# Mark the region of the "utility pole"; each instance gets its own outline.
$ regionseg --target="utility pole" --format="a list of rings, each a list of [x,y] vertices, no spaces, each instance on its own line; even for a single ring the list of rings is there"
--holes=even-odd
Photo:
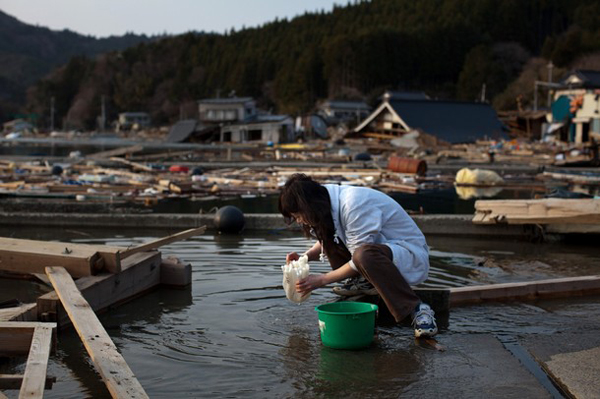
[[[100,131],[103,132],[105,131],[106,119],[106,112],[105,101],[105,97],[103,94],[101,97],[101,112],[100,127]]]
[[[547,97],[547,105],[549,109],[551,106],[552,99],[551,98],[551,89],[550,89],[552,82],[552,71],[554,66],[552,62],[553,61],[550,61],[547,66],[548,70],[548,81],[549,85]]]
[[[486,101],[486,83],[483,83],[480,95],[480,101],[481,103],[485,103]]]
[[[53,95],[50,100],[50,130],[51,132],[54,131],[54,122],[55,104],[55,98]]]

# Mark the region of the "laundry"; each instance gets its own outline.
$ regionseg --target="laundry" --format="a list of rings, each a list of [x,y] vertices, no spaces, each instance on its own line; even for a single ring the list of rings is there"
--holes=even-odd
[[[310,272],[310,268],[308,264],[308,259],[307,255],[303,255],[297,260],[281,266],[283,273],[283,287],[286,293],[286,297],[291,301],[297,303],[303,302],[310,297],[310,292],[306,294],[301,294],[296,291],[296,282],[308,276]]]

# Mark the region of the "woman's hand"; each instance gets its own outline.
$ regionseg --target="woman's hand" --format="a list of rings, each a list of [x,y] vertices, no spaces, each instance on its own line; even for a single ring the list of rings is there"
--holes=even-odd
[[[312,291],[317,288],[323,287],[326,283],[324,278],[325,274],[312,274],[303,279],[299,280],[296,284],[296,291],[302,294],[306,294]]]
[[[288,264],[292,261],[296,261],[299,260],[300,256],[299,254],[295,252],[291,252],[286,255],[286,264]]]

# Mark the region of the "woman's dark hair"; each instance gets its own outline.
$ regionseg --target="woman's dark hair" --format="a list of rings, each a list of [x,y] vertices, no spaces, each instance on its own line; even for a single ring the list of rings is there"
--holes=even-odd
[[[331,212],[331,204],[329,194],[326,188],[305,174],[298,173],[290,176],[283,187],[279,197],[279,210],[289,224],[293,219],[292,214],[298,214],[302,216],[308,224],[302,226],[305,234],[307,238],[311,238],[313,229],[318,240],[327,245],[331,245],[334,237],[335,229]]]

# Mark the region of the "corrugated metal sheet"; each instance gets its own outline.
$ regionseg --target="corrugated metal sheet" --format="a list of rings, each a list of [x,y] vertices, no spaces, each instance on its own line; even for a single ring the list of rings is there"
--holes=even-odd
[[[189,120],[183,120],[176,123],[172,126],[166,139],[166,141],[172,143],[183,142],[188,139],[191,134],[196,131],[196,129],[198,122],[194,118]]]

